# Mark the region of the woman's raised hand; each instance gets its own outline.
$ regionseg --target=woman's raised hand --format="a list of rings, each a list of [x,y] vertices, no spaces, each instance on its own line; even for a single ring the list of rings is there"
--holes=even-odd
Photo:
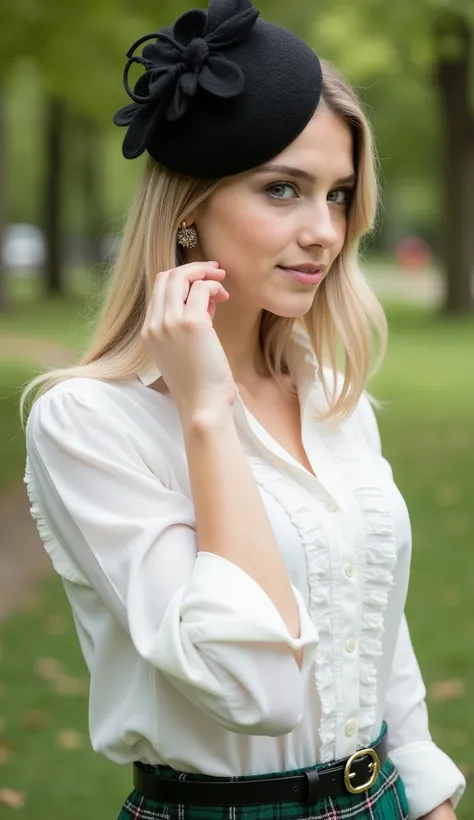
[[[213,321],[216,303],[226,301],[230,296],[221,283],[226,274],[216,262],[198,262],[184,265],[157,275],[141,334],[145,347],[160,369],[162,376],[176,403],[181,415],[198,418],[232,405],[236,395],[236,387],[227,358],[213,326]]]

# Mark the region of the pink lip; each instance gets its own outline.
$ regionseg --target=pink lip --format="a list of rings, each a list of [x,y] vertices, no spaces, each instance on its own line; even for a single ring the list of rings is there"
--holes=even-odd
[[[283,273],[289,276],[302,284],[306,284],[311,285],[318,284],[321,280],[323,276],[323,270],[313,273],[304,272],[300,270],[296,269],[286,268],[278,266]]]

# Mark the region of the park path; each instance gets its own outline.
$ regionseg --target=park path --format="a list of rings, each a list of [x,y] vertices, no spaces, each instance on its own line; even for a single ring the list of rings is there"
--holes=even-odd
[[[31,602],[39,582],[46,578],[51,570],[51,564],[37,533],[36,526],[30,514],[25,485],[21,482],[15,484],[0,496],[0,622],[13,610],[21,608]]]
[[[30,514],[30,508],[25,485],[21,480],[0,495],[0,620],[4,619],[14,610],[22,608],[32,602],[38,585],[51,571],[51,563],[38,535],[35,523]],[[74,352],[67,348],[58,346],[41,339],[24,337],[0,332],[0,360],[5,361],[13,359],[31,363],[43,367],[51,366],[58,367],[70,364],[74,359]]]
[[[0,331],[0,361],[19,360],[43,367],[51,366],[58,367],[65,366],[71,363],[74,359],[74,351],[64,346],[60,346],[41,338],[21,336],[11,333],[5,333]]]

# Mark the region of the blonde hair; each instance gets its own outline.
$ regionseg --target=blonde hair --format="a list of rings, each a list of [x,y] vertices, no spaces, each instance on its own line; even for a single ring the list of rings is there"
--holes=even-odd
[[[301,319],[297,320],[263,312],[260,337],[266,365],[276,380],[283,385],[282,375],[286,373],[285,350],[295,321],[305,329],[318,362],[327,364],[328,368],[321,368],[321,378],[328,402],[328,411],[323,417],[345,418],[353,411],[371,374],[381,363],[386,349],[387,325],[383,309],[361,273],[358,262],[360,239],[373,229],[376,214],[377,188],[373,140],[370,126],[355,93],[329,63],[323,61],[323,103],[350,126],[353,134],[357,182],[350,208],[344,247],[317,291],[311,310]],[[186,261],[175,241],[177,227],[193,209],[215,190],[221,180],[204,180],[184,176],[168,171],[149,159],[126,222],[120,251],[106,290],[92,343],[78,365],[44,372],[31,380],[21,394],[20,411],[23,420],[26,400],[33,393],[34,400],[63,380],[75,377],[86,377],[100,380],[117,381],[132,377],[149,363],[140,335],[157,271],[174,268]],[[374,336],[379,340],[379,354],[374,364]],[[336,384],[341,353],[342,384]]]

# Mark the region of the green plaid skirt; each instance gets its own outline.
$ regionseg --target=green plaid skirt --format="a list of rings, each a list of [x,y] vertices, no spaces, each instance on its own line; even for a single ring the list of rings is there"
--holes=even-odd
[[[358,820],[408,820],[408,805],[403,783],[390,757],[381,770],[376,781],[369,791],[357,795],[349,794],[333,798],[324,798],[313,804],[298,802],[237,806],[218,806],[214,807],[190,806],[157,802],[146,798],[134,789],[125,802],[118,820],[349,820],[354,817]],[[144,768],[161,776],[177,779],[213,781],[215,778],[192,774],[182,774],[166,766],[155,766],[145,765]],[[322,770],[333,764],[320,764],[306,769]],[[283,773],[271,773],[264,777],[281,777]],[[285,773],[294,774],[300,770]],[[231,778],[238,781],[243,778]]]

